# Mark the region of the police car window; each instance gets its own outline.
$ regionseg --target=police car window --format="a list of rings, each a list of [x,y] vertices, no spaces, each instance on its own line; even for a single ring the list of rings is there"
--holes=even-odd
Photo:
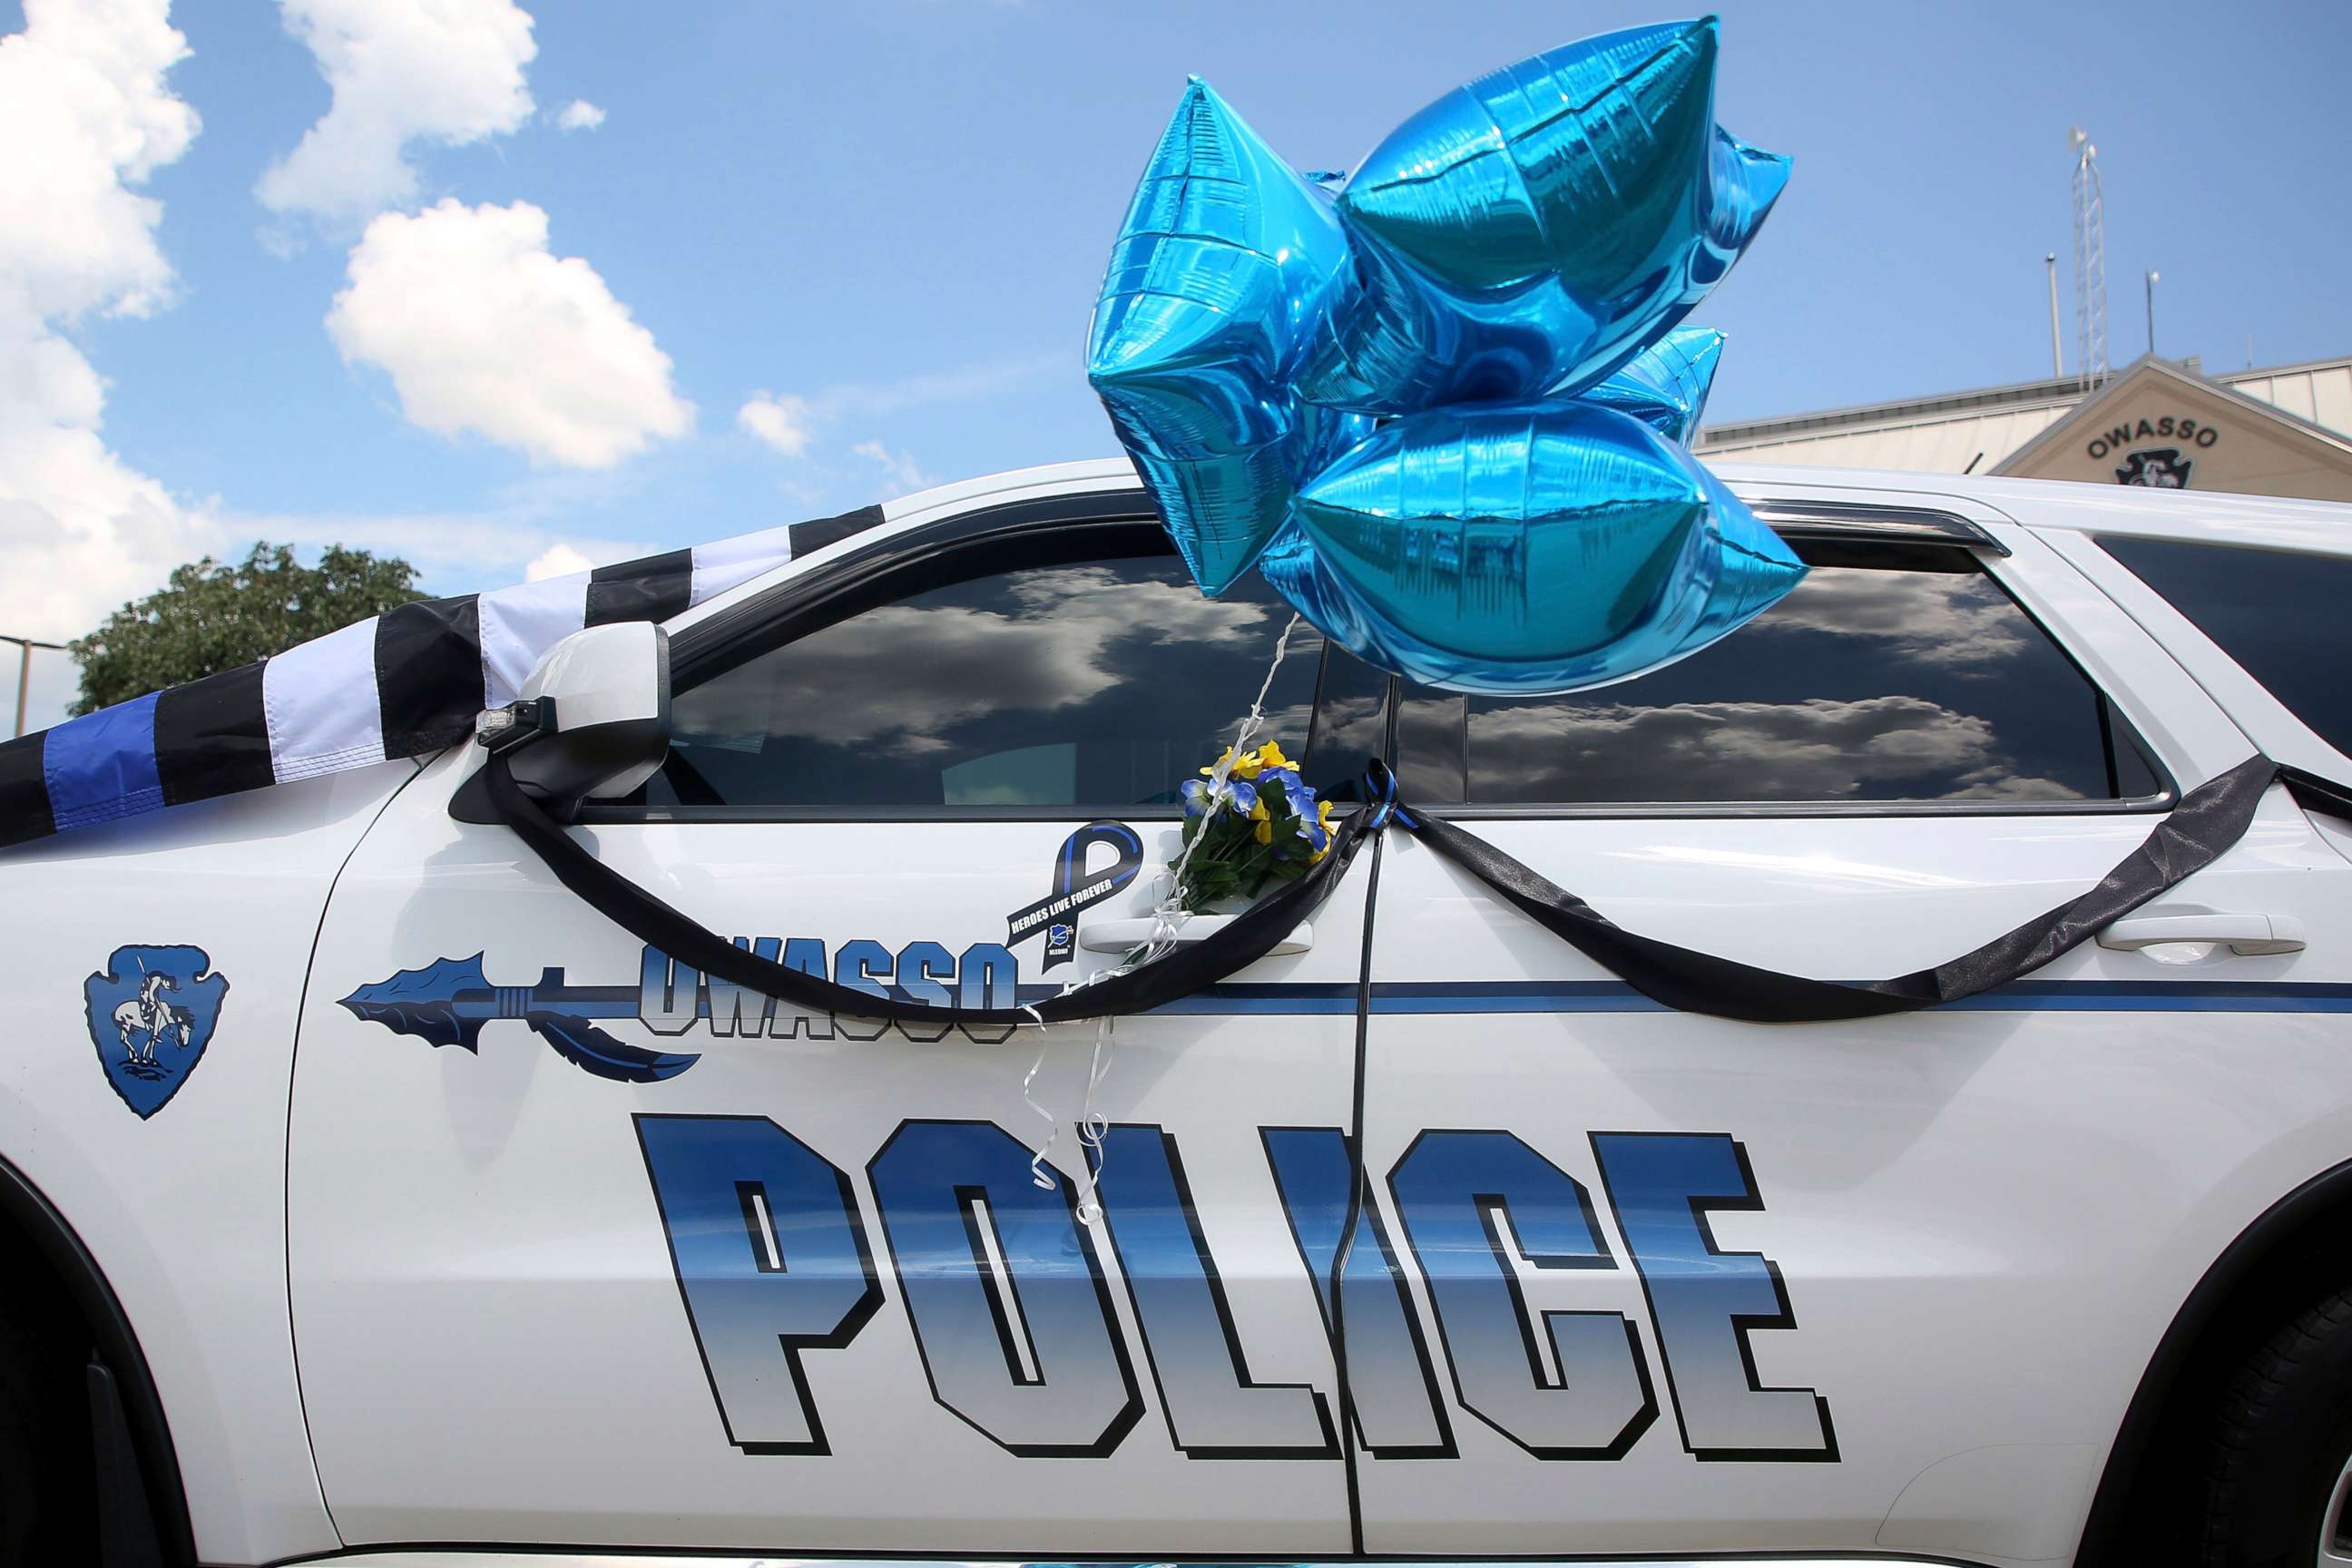
[[[2336,751],[2352,754],[2352,682],[2346,679],[2347,642],[2343,627],[2346,605],[2352,604],[2352,560],[2202,543],[2107,537],[2099,543],[2171,604],[2310,728]]]
[[[876,810],[1106,809],[1177,803],[1179,784],[1214,756],[1249,709],[1290,612],[1255,574],[1220,602],[1204,599],[1173,554],[1025,567],[918,592],[814,630],[729,668],[674,696],[672,759],[647,788],[646,805]],[[1307,742],[1323,643],[1301,627],[1268,696],[1266,734],[1297,750]]]
[[[1719,644],[1630,682],[1562,697],[1458,699],[1426,691],[1410,693],[1399,715],[1400,778],[1410,798],[1485,804],[1853,803],[1960,801],[2071,802],[2154,795],[2161,787],[2137,739],[2083,674],[1998,584],[1955,551],[1956,571],[1817,565],[1789,597]]]

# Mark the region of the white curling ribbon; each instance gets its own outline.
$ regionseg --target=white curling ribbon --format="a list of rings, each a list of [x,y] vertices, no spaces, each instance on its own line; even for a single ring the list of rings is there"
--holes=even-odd
[[[1109,1123],[1097,1110],[1097,1092],[1108,1071],[1114,1045],[1114,1019],[1107,1015],[1099,1019],[1078,1133],[1087,1155],[1076,1213],[1080,1222],[1092,1226],[1101,1216],[1101,1207],[1096,1200]],[[1186,917],[1181,901],[1184,873],[1203,836],[1197,831],[1168,874],[1168,891],[1153,904],[1153,931],[1149,941],[1128,960],[1064,986],[1064,995],[1146,965],[1174,949],[1176,933]],[[1283,629],[1259,689],[1231,745],[1212,767],[1208,816],[1231,804],[1227,784],[1232,770],[1264,721],[1264,709],[1301,616],[1294,614]],[[1034,1184],[1041,1190],[1054,1190],[1059,1175],[1047,1170],[1047,1159],[1058,1138],[1059,1121],[1032,1095],[1032,1087],[1045,1066],[1052,1037],[1033,1004],[1023,1006],[1041,1030],[1038,1053],[1022,1080],[1022,1096],[1027,1108],[1047,1124],[1045,1140],[1034,1151],[1030,1167]]]
[[[1097,1035],[1090,1061],[1085,1104],[1078,1126],[1080,1141],[1087,1152],[1085,1174],[1081,1182],[1076,1215],[1081,1223],[1092,1226],[1100,1218],[1102,1210],[1096,1194],[1107,1159],[1105,1142],[1109,1127],[1108,1119],[1097,1110],[1097,1092],[1108,1071],[1115,1041],[1115,1019],[1108,1015],[1097,1020]]]
[[[1044,1067],[1052,1041],[1052,1035],[1043,1027],[1041,1019],[1038,1052],[1022,1081],[1022,1096],[1029,1110],[1046,1123],[1046,1135],[1044,1143],[1034,1152],[1030,1166],[1034,1185],[1042,1190],[1054,1190],[1057,1178],[1045,1169],[1045,1162],[1058,1137],[1058,1120],[1033,1097],[1031,1090],[1033,1083]]]

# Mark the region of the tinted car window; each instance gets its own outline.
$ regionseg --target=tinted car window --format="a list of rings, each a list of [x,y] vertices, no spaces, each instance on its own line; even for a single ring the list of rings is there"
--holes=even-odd
[[[1970,563],[1956,571],[1817,566],[1788,598],[1729,637],[1685,659],[1628,682],[1568,696],[1503,700],[1413,690],[1399,716],[1400,776],[1409,798],[1488,804],[1761,802],[2081,801],[2156,794],[2156,776],[2100,694],[2011,598]]]
[[[1254,575],[1222,602],[1204,599],[1173,554],[1019,569],[921,592],[816,630],[728,669],[675,696],[672,762],[647,789],[647,804],[870,808],[1116,807],[1175,802],[1178,785],[1217,754],[1247,712],[1291,612]],[[1323,643],[1301,625],[1268,697],[1266,737],[1295,752],[1306,748]]]
[[[2345,629],[2346,606],[2352,604],[2352,560],[2208,544],[2124,538],[2102,538],[2101,545],[2182,613],[2320,737],[2338,751],[2352,754],[2352,681],[2346,677],[2352,643]]]

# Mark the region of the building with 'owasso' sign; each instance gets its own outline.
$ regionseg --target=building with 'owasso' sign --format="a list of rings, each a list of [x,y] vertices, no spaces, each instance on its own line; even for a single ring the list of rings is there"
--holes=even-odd
[[[2178,363],[2144,355],[2085,395],[2077,378],[2068,377],[1825,411],[1704,426],[1694,447],[1701,456],[1776,463],[2054,479],[2352,501],[2352,357],[2208,375],[2196,357]]]

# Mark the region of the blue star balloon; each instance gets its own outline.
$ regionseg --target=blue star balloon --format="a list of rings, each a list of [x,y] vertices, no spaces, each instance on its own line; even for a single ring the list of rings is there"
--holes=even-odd
[[[1720,357],[1725,334],[1709,328],[1676,328],[1626,363],[1624,366],[1583,394],[1581,401],[1613,408],[1643,421],[1669,440],[1687,445],[1696,433]]]
[[[1727,271],[1756,233],[1788,178],[1788,159],[1745,146],[1713,121],[1717,25],[1713,18],[1609,33],[1528,58],[1459,89],[1408,119],[1368,154],[1338,204],[1357,262],[1354,283],[1302,363],[1297,391],[1311,403],[1380,415],[1402,415],[1454,402],[1519,400],[1589,388],[1675,324]]]
[[[1738,626],[1790,591],[1806,571],[1790,550],[1682,447],[1627,414],[1577,399],[1447,407],[1388,423],[1302,486],[1286,525],[1260,560],[1262,573],[1310,623],[1368,661],[1423,683],[1473,692],[1523,694],[1572,690],[1629,679],[1693,653]]]
[[[1108,269],[1091,324],[1088,374],[1180,551],[1202,591],[1214,598],[1247,570],[1282,521],[1296,480],[1370,431],[1370,419],[1301,404],[1289,386],[1297,358],[1345,282],[1349,252],[1329,197],[1286,165],[1205,83],[1193,77],[1139,185]]]

